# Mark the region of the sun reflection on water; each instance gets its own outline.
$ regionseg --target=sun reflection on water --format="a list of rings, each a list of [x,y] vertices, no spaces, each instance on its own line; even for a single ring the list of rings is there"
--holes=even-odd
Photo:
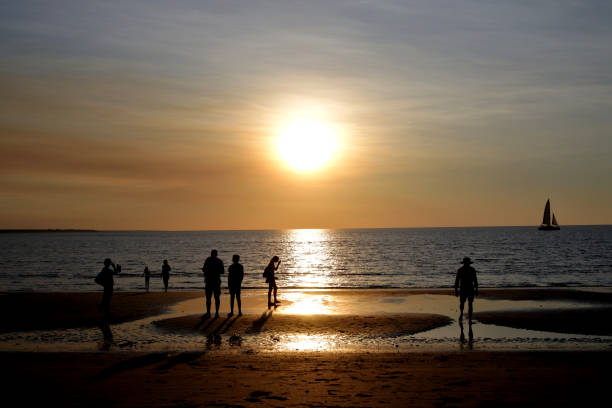
[[[289,231],[287,254],[287,279],[292,287],[300,287],[304,288],[313,287],[332,287],[336,285],[335,279],[330,273],[334,268],[336,261],[330,246],[332,239],[330,231],[323,229],[297,229]]]
[[[328,314],[334,313],[333,302],[327,295],[315,294],[308,294],[300,292],[288,292],[283,294],[283,299],[288,301],[286,303],[281,309],[281,313],[309,315]]]
[[[279,347],[285,350],[300,351],[328,351],[337,348],[336,336],[332,335],[289,335],[279,343]]]

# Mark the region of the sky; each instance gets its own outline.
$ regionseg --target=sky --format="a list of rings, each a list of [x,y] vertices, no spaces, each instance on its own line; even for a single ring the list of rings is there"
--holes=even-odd
[[[605,1],[462,1],[303,1],[36,1],[0,2],[0,228],[69,228],[170,230],[538,225],[548,197],[560,224],[612,224],[612,3]],[[312,118],[333,129],[339,140],[336,153],[322,168],[307,172],[295,171],[279,156],[277,138],[283,124],[295,117]]]

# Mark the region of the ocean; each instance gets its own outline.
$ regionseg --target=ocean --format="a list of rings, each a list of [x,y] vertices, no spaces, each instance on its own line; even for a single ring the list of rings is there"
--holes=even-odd
[[[163,259],[167,259],[172,268],[170,290],[188,290],[201,289],[203,285],[201,268],[211,249],[218,249],[220,257],[228,267],[233,254],[238,253],[245,268],[244,288],[265,288],[263,269],[274,254],[283,261],[277,274],[279,288],[415,288],[452,287],[456,271],[463,256],[469,256],[473,260],[481,287],[577,286],[581,287],[612,286],[612,226],[567,226],[558,231],[538,231],[536,227],[508,227],[377,229],[225,231],[157,232],[153,231],[87,232],[29,232],[0,234],[0,282],[2,291],[91,291],[101,289],[92,280],[101,269],[103,260],[108,257],[122,266],[122,272],[115,280],[115,290],[142,290],[144,283],[142,272],[146,265],[152,271],[151,290],[161,290],[162,284],[159,275]]]

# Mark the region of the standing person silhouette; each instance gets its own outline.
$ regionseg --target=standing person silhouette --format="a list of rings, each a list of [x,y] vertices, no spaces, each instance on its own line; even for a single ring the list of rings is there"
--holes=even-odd
[[[470,325],[472,322],[472,317],[474,297],[478,295],[478,283],[475,269],[469,265],[473,263],[469,257],[464,257],[462,261],[463,266],[458,269],[456,276],[454,288],[455,288],[455,296],[460,297],[460,313],[459,320],[461,321],[463,317],[464,305],[467,298],[468,301],[468,318]]]
[[[234,299],[236,298],[237,303],[238,307],[238,316],[242,316],[241,307],[241,298],[240,296],[241,286],[244,276],[244,270],[243,265],[239,264],[240,257],[238,254],[234,254],[232,258],[233,263],[229,266],[228,271],[228,286],[230,294],[230,311],[229,316],[233,316],[234,308]]]
[[[277,288],[275,276],[276,271],[279,267],[281,262],[278,256],[273,256],[264,271],[263,275],[266,279],[266,281],[269,285],[268,292],[268,307],[274,306],[278,303],[280,303],[277,299]],[[271,302],[271,296],[273,290],[274,296],[274,302]],[[278,263],[275,265],[276,261]]]
[[[149,286],[150,278],[151,274],[149,269],[148,266],[145,266],[144,270],[143,275],[145,279],[145,288],[146,292],[149,292]]]
[[[220,275],[224,273],[224,266],[222,261],[217,257],[218,253],[216,249],[211,250],[211,256],[205,260],[202,270],[204,275],[206,303],[206,314],[201,318],[205,319],[210,317],[211,298],[214,293],[215,303],[216,309],[215,318],[219,317],[221,282]]]
[[[168,289],[168,285],[170,274],[171,268],[166,259],[163,262],[161,270],[161,275],[163,282],[164,286],[164,290],[166,293]]]
[[[103,286],[104,290],[102,299],[102,303],[99,305],[99,309],[104,313],[105,318],[109,319],[110,315],[110,303],[113,292],[114,286],[114,280],[113,275],[117,275],[120,273],[121,269],[120,265],[115,266],[109,257],[104,260],[104,267],[95,279],[95,282]]]

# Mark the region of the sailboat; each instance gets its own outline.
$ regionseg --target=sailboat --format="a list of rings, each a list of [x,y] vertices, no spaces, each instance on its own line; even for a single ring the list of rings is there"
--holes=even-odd
[[[551,219],[550,200],[547,200],[544,211],[543,220],[541,224],[538,229],[546,231],[555,230],[560,230],[560,227],[553,212],[552,217],[552,223]]]

